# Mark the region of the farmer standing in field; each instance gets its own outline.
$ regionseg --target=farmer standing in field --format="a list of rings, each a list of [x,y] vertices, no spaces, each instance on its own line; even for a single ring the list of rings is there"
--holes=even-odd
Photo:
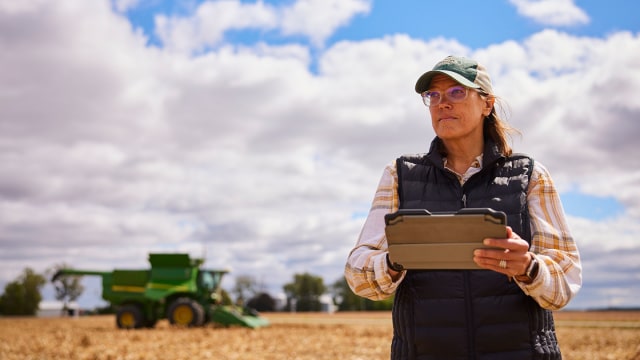
[[[562,205],[548,171],[542,164],[525,155],[514,155],[507,139],[514,130],[497,115],[491,81],[485,67],[468,58],[449,56],[418,78],[415,88],[430,111],[435,136],[428,153],[401,157],[385,167],[369,213],[356,245],[349,255],[345,269],[345,276],[352,290],[360,296],[374,300],[386,299],[395,293],[393,312],[394,337],[391,346],[391,359],[561,359],[551,310],[563,308],[579,291],[582,282],[579,252],[566,223]],[[501,249],[476,249],[472,260],[484,270],[395,270],[388,257],[384,215],[405,208],[418,208],[436,212],[456,211],[465,208],[492,208],[507,214],[507,239],[485,239],[485,245]]]

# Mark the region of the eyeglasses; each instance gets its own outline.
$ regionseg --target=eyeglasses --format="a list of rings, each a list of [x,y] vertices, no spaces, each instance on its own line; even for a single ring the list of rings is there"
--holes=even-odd
[[[434,106],[440,104],[444,96],[451,102],[456,104],[465,100],[468,94],[468,88],[459,85],[448,88],[444,91],[444,95],[442,92],[438,91],[426,91],[421,94],[424,103],[427,107]]]

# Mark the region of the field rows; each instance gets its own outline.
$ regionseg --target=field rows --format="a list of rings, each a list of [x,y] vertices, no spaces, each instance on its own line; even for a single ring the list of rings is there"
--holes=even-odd
[[[388,312],[372,313],[341,313],[331,314],[309,313],[282,313],[264,314],[273,323],[269,327],[253,330],[235,327],[229,328],[218,328],[211,326],[190,329],[170,327],[166,321],[160,321],[155,329],[125,331],[116,329],[114,317],[110,316],[71,318],[0,318],[0,360],[88,360],[205,359],[228,360],[242,359],[259,360],[318,360],[329,359],[372,360],[389,358],[389,346],[392,334],[391,317]],[[640,312],[614,313],[587,313],[561,312],[556,314],[558,337],[565,360],[640,360]]]

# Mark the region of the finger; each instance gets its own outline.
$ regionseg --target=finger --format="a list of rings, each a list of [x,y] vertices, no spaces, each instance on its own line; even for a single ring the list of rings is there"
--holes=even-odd
[[[489,238],[483,239],[483,244],[490,247],[506,249],[506,250],[518,252],[526,252],[529,248],[529,244],[524,240],[519,238],[501,239]]]
[[[502,261],[497,259],[493,259],[474,257],[474,260],[478,266],[484,269],[490,270],[510,276],[512,271],[510,268],[509,261],[502,259]],[[502,262],[502,267],[501,265]]]
[[[511,260],[513,255],[511,254],[509,250],[505,249],[492,249],[480,248],[474,250],[473,254],[474,256],[474,260],[477,259],[484,264],[491,266],[494,266],[499,259]]]
[[[493,248],[497,248],[507,250],[505,249],[509,249],[513,246],[510,244],[508,239],[484,238],[486,239],[483,239],[483,245]],[[504,250],[500,250],[498,251],[502,251]]]

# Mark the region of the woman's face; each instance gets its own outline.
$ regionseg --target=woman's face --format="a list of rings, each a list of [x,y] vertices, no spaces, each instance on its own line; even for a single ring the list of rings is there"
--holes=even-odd
[[[494,98],[490,97],[483,98],[476,90],[471,89],[467,89],[468,93],[466,98],[460,102],[452,102],[446,95],[446,90],[461,85],[447,75],[436,75],[432,80],[428,91],[438,91],[441,95],[441,100],[439,104],[430,106],[429,108],[432,120],[432,125],[435,132],[438,137],[445,141],[462,141],[466,140],[477,141],[482,141],[483,137],[483,124],[484,118],[490,114],[493,106]]]

